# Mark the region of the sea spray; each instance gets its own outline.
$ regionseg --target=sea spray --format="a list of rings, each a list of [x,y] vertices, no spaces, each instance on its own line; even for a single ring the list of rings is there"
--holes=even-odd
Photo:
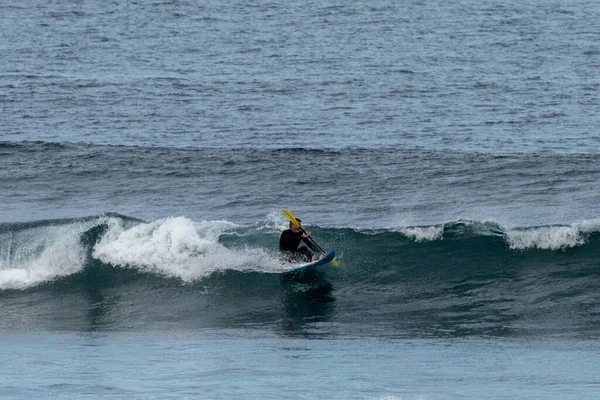
[[[91,226],[91,222],[76,222],[67,224],[51,224],[33,227],[26,229],[15,229],[11,231],[0,233],[0,289],[20,289],[32,286],[80,271],[83,267],[84,261],[84,250],[79,240],[81,233]]]
[[[117,220],[111,221],[108,231],[94,249],[93,256],[105,263],[133,268],[177,278],[187,282],[206,276],[216,271],[228,269],[243,270],[249,269],[268,270],[276,270],[282,264],[261,249],[229,249],[218,242],[219,236],[236,226],[226,221],[206,222],[197,223],[184,217],[173,217],[126,228]]]

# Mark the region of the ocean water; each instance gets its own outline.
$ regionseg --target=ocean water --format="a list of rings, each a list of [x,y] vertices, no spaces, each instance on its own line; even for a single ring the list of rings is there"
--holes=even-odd
[[[0,4],[0,358],[0,397],[15,399],[46,398],[369,399],[595,399],[599,397],[600,313],[600,132],[600,31],[598,2],[528,1],[391,2],[291,1],[228,2],[196,1],[112,2],[56,0]],[[339,264],[294,277],[284,273],[292,267],[280,259],[277,248],[279,234],[288,224],[280,209],[290,209],[323,248],[336,248]]]

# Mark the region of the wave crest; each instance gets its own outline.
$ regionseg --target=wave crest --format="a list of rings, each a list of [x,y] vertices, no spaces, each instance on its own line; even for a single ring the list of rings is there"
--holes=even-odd
[[[112,220],[107,232],[93,250],[93,257],[109,264],[128,267],[181,279],[187,282],[206,276],[215,271],[227,269],[243,270],[252,267],[256,268],[260,266],[276,270],[277,264],[266,252],[259,249],[230,249],[217,242],[221,234],[235,227],[234,224],[224,221],[196,223],[184,217],[173,217],[153,222],[145,223],[129,228],[117,220]]]
[[[71,224],[54,226],[38,226],[27,229],[4,232],[0,233],[0,289],[22,289],[64,276],[70,275],[79,272],[84,266],[85,252],[79,241],[80,235],[91,225],[85,221]]]
[[[277,248],[278,235],[287,224],[278,214],[270,213],[264,221],[250,227],[239,226],[227,221],[208,221],[196,222],[184,217],[174,217],[148,222],[116,214],[110,214],[80,219],[57,220],[10,224],[0,224],[0,289],[22,289],[80,273],[87,268],[120,268],[177,279],[189,283],[226,270],[265,273],[277,273],[285,271],[289,267],[279,259]],[[502,264],[525,250],[533,252],[526,256],[537,260],[546,257],[538,251],[561,251],[581,247],[591,250],[579,257],[592,257],[595,253],[593,243],[600,235],[600,220],[584,220],[565,226],[509,227],[493,222],[463,220],[430,226],[398,227],[394,229],[363,230],[311,227],[312,234],[325,248],[335,248],[346,268],[336,269],[334,273],[363,277],[366,265],[381,269],[405,269],[415,265],[444,269],[444,263],[453,262],[458,254],[467,258],[469,263]],[[465,272],[471,268],[465,264]]]
[[[503,238],[509,248],[513,250],[526,250],[530,249],[549,250],[560,250],[585,245],[593,233],[600,233],[600,219],[578,221],[570,225],[555,225],[523,228],[506,226],[493,222],[471,221],[459,221],[429,226],[403,227],[393,229],[408,238],[418,243],[442,240],[465,240],[469,238]]]

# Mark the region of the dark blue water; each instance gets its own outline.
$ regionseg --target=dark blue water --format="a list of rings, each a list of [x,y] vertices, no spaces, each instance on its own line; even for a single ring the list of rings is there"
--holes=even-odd
[[[12,398],[316,398],[595,398],[599,330],[598,303],[600,143],[599,126],[600,8],[596,2],[360,2],[211,2],[205,1],[113,2],[59,1],[0,5],[0,327],[0,352],[9,362],[3,369],[0,394]],[[277,237],[286,224],[283,207],[298,215],[322,247],[337,249],[339,264],[300,279],[287,279],[283,273],[290,268],[277,254]]]

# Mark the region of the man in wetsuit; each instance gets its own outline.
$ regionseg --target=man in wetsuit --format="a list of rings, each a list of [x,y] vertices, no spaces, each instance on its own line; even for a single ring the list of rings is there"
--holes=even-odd
[[[305,232],[303,233],[300,227],[290,222],[289,227],[290,229],[283,231],[280,237],[279,248],[286,259],[290,262],[310,262],[316,260],[317,256],[313,255],[311,251],[305,246],[298,248],[301,241],[302,241],[312,250],[316,252],[320,251],[308,240],[309,233]],[[301,219],[296,219],[299,224],[301,224]]]

